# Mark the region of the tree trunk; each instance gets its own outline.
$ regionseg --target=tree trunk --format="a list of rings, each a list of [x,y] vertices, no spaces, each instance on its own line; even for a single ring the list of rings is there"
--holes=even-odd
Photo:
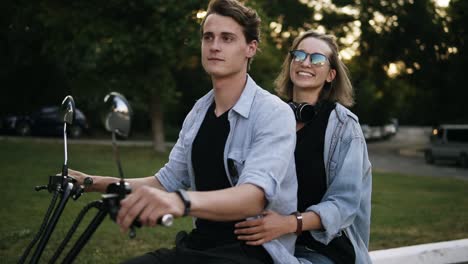
[[[153,149],[157,152],[161,153],[165,152],[165,139],[164,128],[163,115],[162,106],[160,100],[160,96],[157,94],[153,94],[151,100],[150,109],[151,121],[152,133],[153,145]]]

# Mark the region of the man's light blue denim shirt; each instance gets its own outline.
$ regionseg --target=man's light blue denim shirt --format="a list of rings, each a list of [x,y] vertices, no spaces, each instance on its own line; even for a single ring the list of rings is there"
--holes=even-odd
[[[259,87],[248,75],[247,82],[240,98],[228,114],[230,126],[230,132],[227,139],[224,152],[224,163],[229,182],[234,186],[245,184],[253,184],[263,189],[267,200],[267,208],[286,215],[297,210],[297,182],[294,159],[294,152],[296,139],[295,122],[294,116],[289,106],[277,97]],[[168,191],[172,192],[180,188],[196,190],[191,157],[192,153],[192,144],[208,109],[214,100],[214,91],[212,90],[198,100],[184,121],[178,140],[170,154],[168,163],[154,175]],[[291,233],[263,245],[271,256],[275,263],[298,263],[297,259],[293,257],[294,247],[296,236]],[[227,159],[232,159],[239,175],[232,175],[228,169]]]
[[[338,103],[330,115],[325,135],[324,158],[327,180],[327,190],[320,203],[309,207],[306,211],[313,211],[320,216],[324,231],[309,231],[316,240],[327,245],[332,239],[345,233],[353,245],[356,255],[356,263],[371,263],[368,251],[370,226],[372,181],[371,166],[368,156],[366,144],[357,116]]]

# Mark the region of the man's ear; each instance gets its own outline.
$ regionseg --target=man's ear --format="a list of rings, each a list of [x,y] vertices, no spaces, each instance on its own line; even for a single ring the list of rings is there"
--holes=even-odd
[[[335,69],[331,69],[328,74],[326,81],[328,82],[332,82],[335,79],[336,75],[336,71]]]
[[[252,58],[256,53],[258,46],[258,42],[256,40],[252,40],[251,42],[247,44],[246,55],[247,58]]]

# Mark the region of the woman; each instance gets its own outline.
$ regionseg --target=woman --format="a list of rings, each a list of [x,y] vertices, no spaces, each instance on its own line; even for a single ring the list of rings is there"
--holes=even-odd
[[[367,147],[357,117],[346,108],[353,105],[353,90],[346,67],[340,59],[336,42],[333,36],[308,31],[294,39],[292,47],[283,64],[282,70],[275,83],[279,94],[288,98],[290,105],[296,116],[297,142],[295,152],[298,186],[298,211],[290,215],[281,215],[272,211],[266,211],[263,218],[237,223],[235,232],[240,240],[245,240],[248,245],[260,245],[284,234],[294,233],[298,235],[295,254],[302,261],[306,260],[315,263],[371,263],[368,252],[370,224],[371,192],[371,165],[368,158]]]

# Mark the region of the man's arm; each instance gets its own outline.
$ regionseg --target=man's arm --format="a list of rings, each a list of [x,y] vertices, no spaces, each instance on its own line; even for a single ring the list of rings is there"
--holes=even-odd
[[[84,179],[88,177],[92,178],[92,185],[84,187],[86,192],[99,192],[103,193],[106,192],[107,187],[109,184],[119,182],[120,178],[105,176],[89,175],[82,172],[77,171],[70,169],[68,171],[68,175],[76,179],[78,184],[84,185]],[[161,190],[166,190],[161,184],[157,178],[153,176],[149,176],[149,177],[126,179],[124,180],[129,183],[133,190],[145,185],[146,186],[157,188]]]
[[[241,185],[221,190],[204,192],[188,192],[192,204],[190,215],[201,218],[217,221],[229,221],[243,219],[260,214],[264,209],[266,202],[264,193],[262,189],[252,184],[243,184]]]
[[[216,221],[228,221],[237,220],[260,214],[265,206],[265,202],[264,193],[262,189],[254,185],[248,184],[244,184],[238,186],[216,191],[198,192],[195,191],[187,193],[191,202],[191,209],[189,215],[200,218]],[[178,218],[183,215],[185,207],[181,199],[176,193],[168,192],[146,186],[139,187],[134,192],[121,201],[121,207],[117,218],[117,222],[121,227],[122,231],[126,232],[133,221],[138,217],[142,224],[150,226],[156,225],[158,219],[165,214],[171,214]]]

